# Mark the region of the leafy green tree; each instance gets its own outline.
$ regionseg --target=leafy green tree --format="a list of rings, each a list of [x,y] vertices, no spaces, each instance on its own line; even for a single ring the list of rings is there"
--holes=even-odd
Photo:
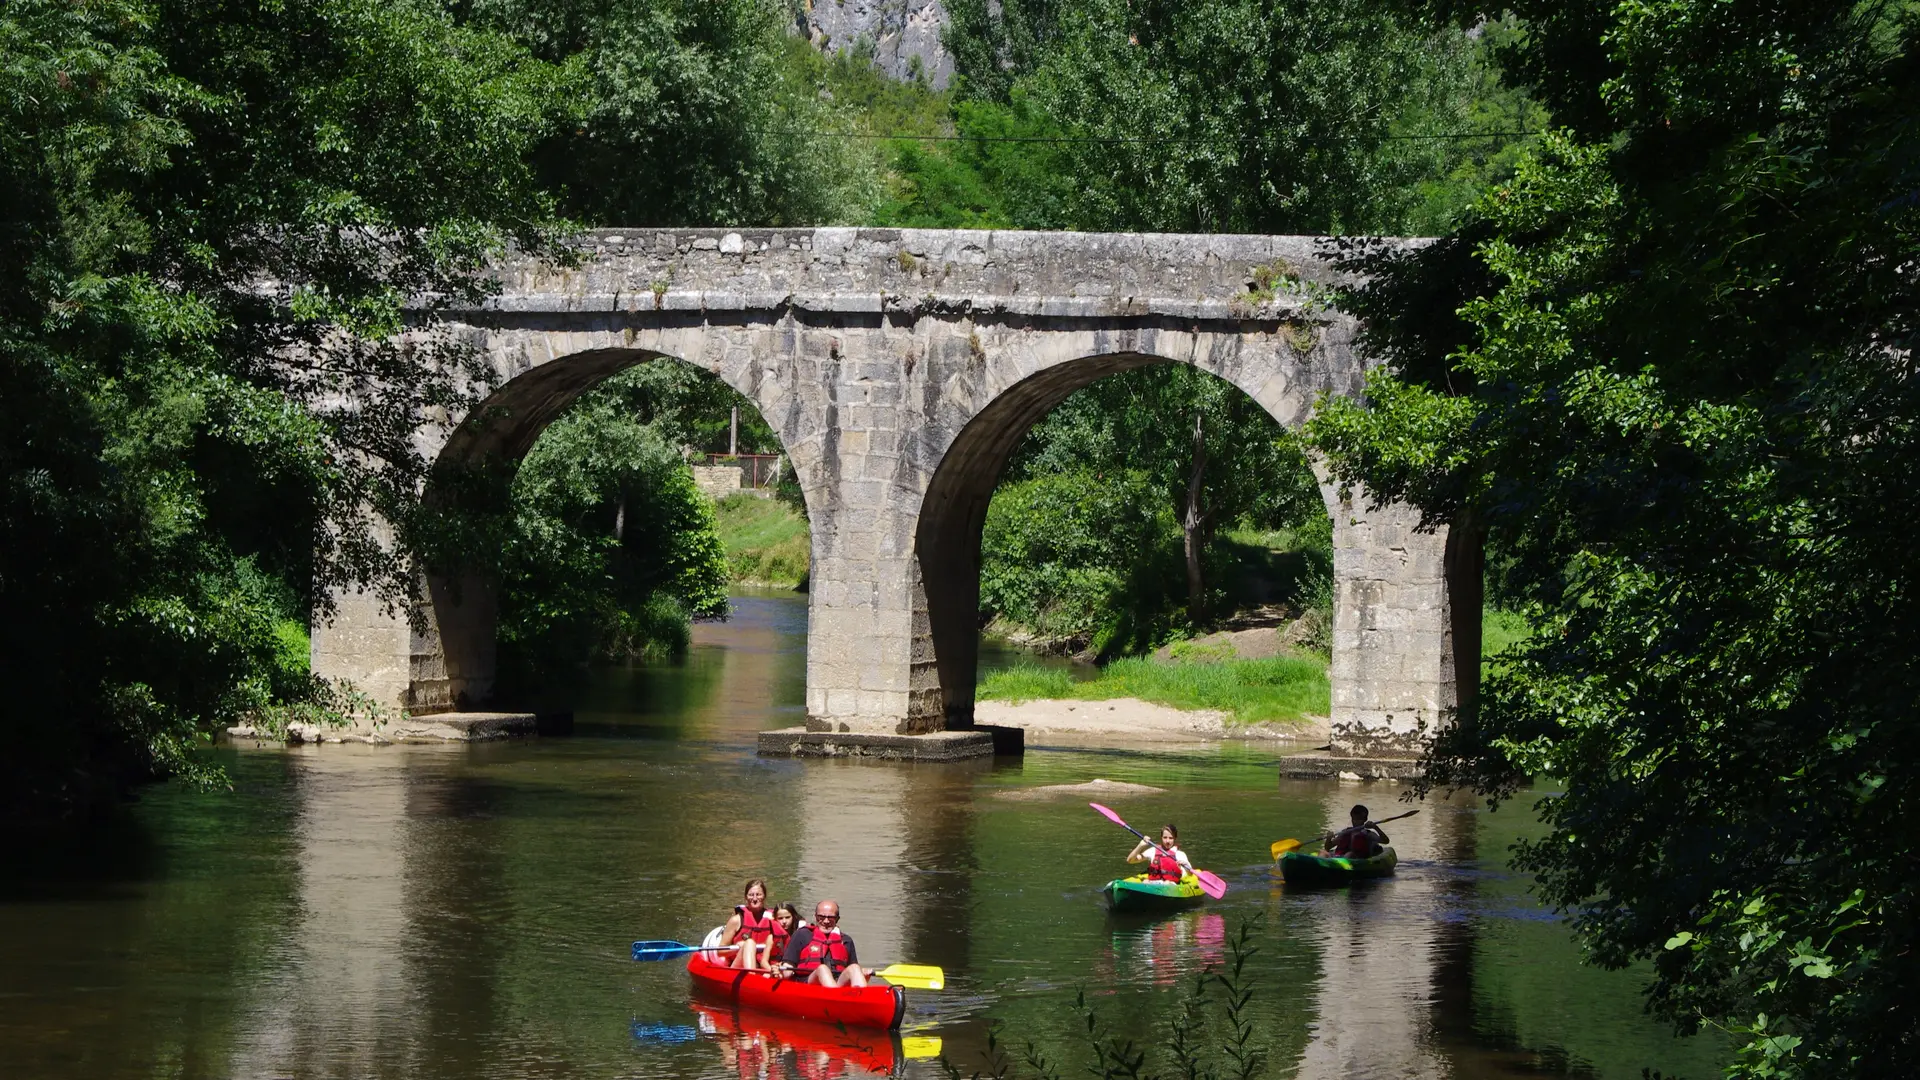
[[[563,82],[503,37],[461,29],[435,7],[403,1],[310,0],[254,7],[168,0],[16,0],[0,9],[0,302],[0,674],[12,695],[0,772],[0,812],[75,813],[153,775],[196,770],[189,752],[207,730],[308,695],[300,632],[316,585],[367,584],[405,595],[406,560],[377,542],[366,507],[406,521],[424,466],[408,442],[417,409],[458,402],[458,358],[387,344],[409,295],[477,296],[485,259],[510,239],[534,251],[547,245],[551,211],[526,164]]]
[[[1657,4],[1515,4],[1526,28],[1500,59],[1566,127],[1479,204],[1479,218],[1424,250],[1355,252],[1379,276],[1352,301],[1391,368],[1369,383],[1370,410],[1330,401],[1312,429],[1342,475],[1497,546],[1534,627],[1434,747],[1426,786],[1466,785],[1506,799],[1527,775],[1560,777],[1566,793],[1537,803],[1551,831],[1520,854],[1603,966],[1651,961],[1650,1006],[1685,1030],[1725,1026],[1744,1044],[1731,1075],[1839,1078],[1909,1075],[1920,1043],[1920,957],[1915,948],[1916,667],[1920,514],[1910,473],[1920,454],[1920,399],[1912,358],[1920,318],[1920,9],[1910,3],[1674,2]]]
[[[1107,656],[1150,649],[1168,636],[1183,590],[1179,534],[1164,498],[1149,475],[1140,471],[1098,472],[1081,462],[1062,471],[1049,471],[1001,486],[990,503],[982,538],[981,608],[1042,636]]]
[[[1189,367],[1168,364],[1108,376],[1075,393],[1033,428],[1009,468],[1009,477],[1032,478],[1090,469],[1107,476],[1140,475],[1158,492],[1178,530],[1185,585],[1185,620],[1191,628],[1204,625],[1217,600],[1208,584],[1209,549],[1219,529],[1246,522],[1262,527],[1295,526],[1326,512],[1300,450],[1276,421],[1245,393],[1221,379]]]
[[[1440,172],[1446,151],[1433,132],[1458,130],[1469,49],[1465,35],[1417,26],[1395,0],[1271,4],[1262,0],[1063,0],[1057,3],[1002,4],[999,16],[962,4],[948,35],[968,98],[1045,115],[1067,143],[1034,145],[1057,173],[1068,205],[1056,226],[1102,230],[1335,233],[1358,230],[1396,231],[1416,208],[1418,180]],[[1028,200],[1009,194],[1016,216]]]
[[[511,33],[540,57],[569,71],[579,86],[572,124],[552,132],[532,157],[546,186],[561,196],[561,210],[579,220],[606,225],[811,225],[853,222],[873,203],[876,175],[867,149],[855,141],[815,135],[847,129],[841,113],[803,80],[791,79],[786,4],[767,0],[468,0],[467,16],[474,24]]]
[[[726,615],[728,572],[710,501],[696,488],[667,422],[643,422],[628,402],[648,373],[643,367],[640,378],[617,376],[586,395],[542,433],[512,481],[512,521],[502,556],[501,640],[526,681],[594,659],[680,655],[688,646],[688,617]]]

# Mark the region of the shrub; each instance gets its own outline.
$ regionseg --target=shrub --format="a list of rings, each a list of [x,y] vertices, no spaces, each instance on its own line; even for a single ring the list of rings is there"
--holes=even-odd
[[[1141,650],[1158,643],[1172,632],[1185,597],[1179,530],[1160,494],[1143,472],[1126,472],[1102,476],[1090,470],[1070,470],[1001,486],[990,504],[982,537],[981,610],[1049,637],[1089,645],[1102,654]]]

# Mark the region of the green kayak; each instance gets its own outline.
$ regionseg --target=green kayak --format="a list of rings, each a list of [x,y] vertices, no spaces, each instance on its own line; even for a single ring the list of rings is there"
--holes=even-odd
[[[1397,863],[1397,856],[1392,846],[1383,846],[1379,854],[1366,858],[1354,858],[1313,854],[1299,851],[1289,851],[1280,856],[1279,866],[1286,883],[1305,885],[1338,885],[1361,879],[1391,875]]]
[[[1145,874],[1111,881],[1103,888],[1112,910],[1119,912],[1145,912],[1175,910],[1200,905],[1207,898],[1197,879],[1192,874],[1179,881],[1149,880]]]

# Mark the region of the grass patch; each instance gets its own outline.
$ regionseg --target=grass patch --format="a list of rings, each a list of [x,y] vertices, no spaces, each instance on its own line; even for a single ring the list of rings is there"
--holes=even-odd
[[[730,495],[716,504],[716,526],[726,552],[731,578],[735,583],[795,588],[807,578],[810,555],[809,523],[789,505],[777,499],[762,498],[749,494]]]
[[[1325,715],[1330,710],[1330,687],[1325,663],[1313,658],[1286,656],[1267,659],[1222,661],[1213,663],[1161,663],[1143,658],[1126,658],[1109,663],[1094,680],[1075,682],[1065,670],[1026,663],[987,674],[977,690],[977,699],[1016,702],[1041,699],[1101,700],[1128,696],[1177,708],[1223,711],[1236,723],[1295,722],[1308,715]]]
[[[1509,647],[1523,641],[1530,636],[1529,628],[1523,616],[1517,613],[1489,608],[1483,611],[1481,661],[1483,677],[1502,663],[1496,658]]]

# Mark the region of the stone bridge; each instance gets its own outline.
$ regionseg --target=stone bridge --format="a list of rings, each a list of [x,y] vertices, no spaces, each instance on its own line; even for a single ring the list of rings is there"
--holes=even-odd
[[[1010,455],[1029,427],[1073,391],[1109,373],[1156,363],[1188,364],[1237,385],[1286,426],[1303,422],[1319,394],[1357,394],[1368,362],[1354,351],[1353,321],[1315,301],[1338,277],[1311,237],[1041,233],[824,228],[756,230],[601,230],[583,236],[584,260],[570,269],[524,259],[501,267],[501,293],[478,309],[451,313],[453,331],[483,353],[493,373],[490,395],[467,415],[440,418],[420,428],[419,443],[440,467],[498,457],[516,461],[579,393],[627,365],[670,356],[712,372],[753,401],[785,444],[813,525],[806,710],[811,731],[912,735],[971,727],[976,672],[980,541],[988,499]],[[1443,534],[1419,533],[1408,508],[1370,509],[1364,496],[1322,484],[1336,547],[1331,709],[1336,750],[1359,756],[1407,754],[1454,704],[1456,683]],[[417,714],[476,708],[489,700],[494,678],[495,601],[487,581],[428,579],[428,630],[422,635],[365,595],[341,595],[336,619],[313,630],[313,668]]]

